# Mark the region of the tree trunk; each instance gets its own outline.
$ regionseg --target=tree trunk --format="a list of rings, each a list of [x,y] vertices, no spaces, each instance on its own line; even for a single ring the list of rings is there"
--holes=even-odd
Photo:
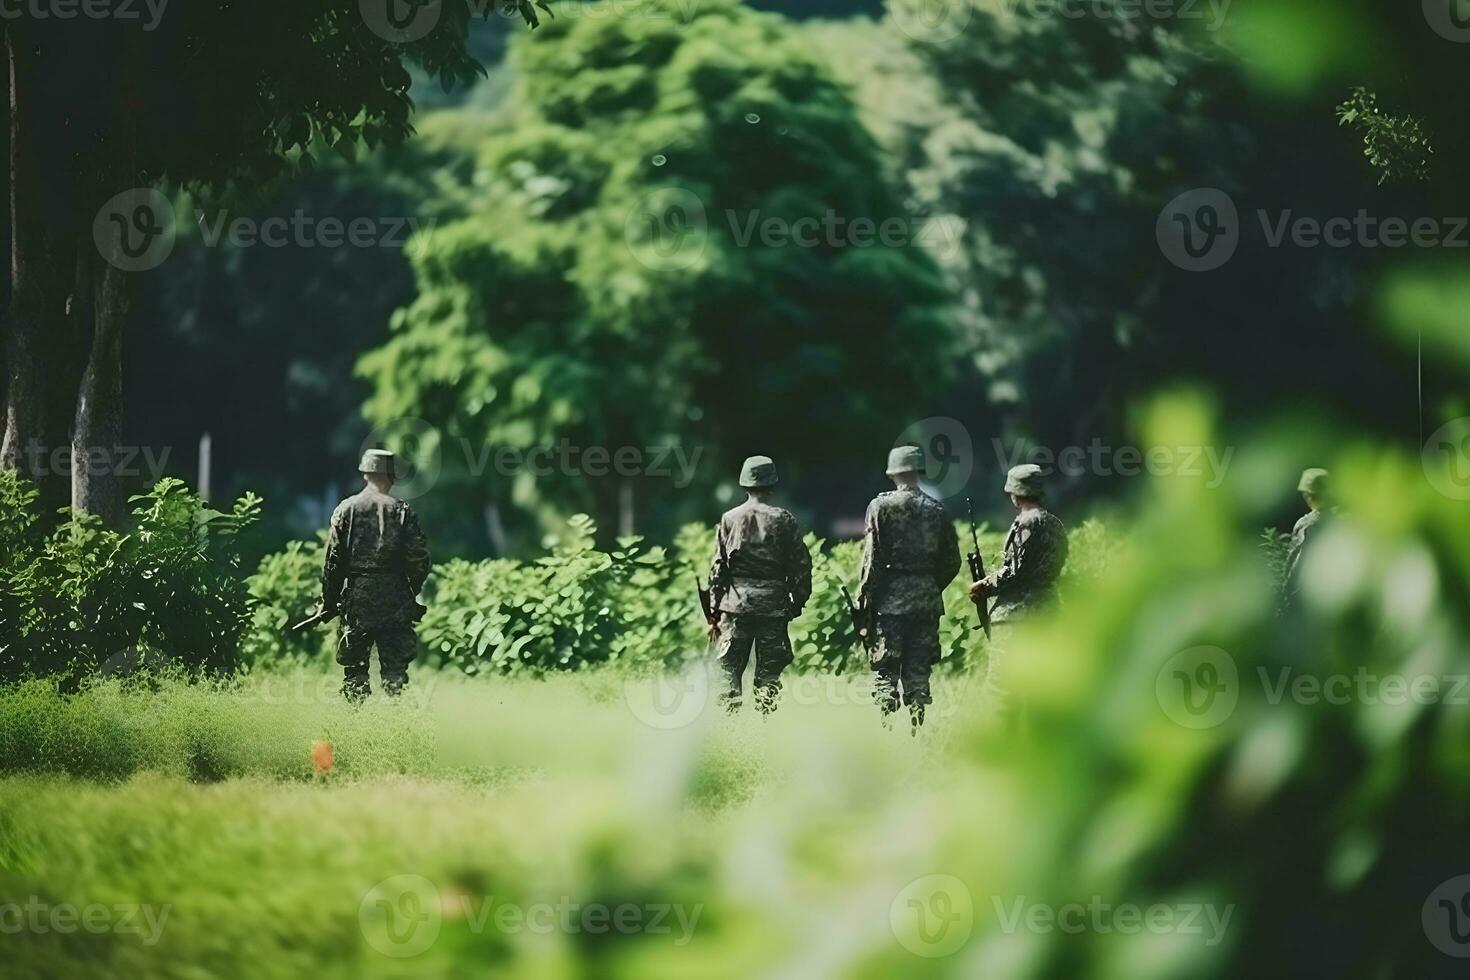
[[[115,265],[116,253],[102,254],[103,243],[84,232],[77,259],[77,282],[72,309],[80,337],[91,338],[86,363],[76,395],[71,460],[71,502],[73,509],[99,515],[108,525],[116,525],[123,512],[123,480],[137,473],[119,471],[118,466],[135,457],[119,452],[122,436],[122,336],[133,307],[138,275]],[[114,192],[135,187],[141,180],[137,166],[137,120],[144,107],[137,102],[142,86],[139,42],[129,34],[108,37],[95,56],[93,70],[116,81],[116,97],[106,124],[99,128],[106,133],[105,149],[83,172],[81,193],[89,208],[101,208]]]
[[[74,166],[65,148],[66,116],[48,96],[48,85],[64,90],[66,80],[55,77],[64,47],[64,37],[50,44],[13,22],[6,30],[10,93],[10,142],[11,298],[6,345],[6,383],[3,438],[0,442],[0,467],[19,469],[38,484],[44,514],[68,504],[71,410],[80,367],[67,313],[78,240],[73,182]]]
[[[78,394],[72,445],[72,508],[100,516],[108,524],[115,525],[122,513],[122,489],[120,478],[131,474],[117,472],[118,463],[126,457],[117,451],[121,441],[121,349],[123,328],[132,305],[132,284],[129,274],[91,256],[81,264],[92,283],[86,310],[93,325],[91,349]]]

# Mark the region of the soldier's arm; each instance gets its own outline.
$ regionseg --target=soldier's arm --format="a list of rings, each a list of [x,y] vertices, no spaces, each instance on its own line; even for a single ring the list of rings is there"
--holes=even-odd
[[[876,499],[868,508],[865,517],[864,546],[860,574],[858,596],[860,602],[867,601],[874,585],[874,571],[876,559],[878,530],[876,509],[878,509]]]
[[[957,534],[951,521],[944,517],[940,534],[940,549],[935,561],[935,580],[941,592],[955,577],[961,566],[961,560]]]
[[[403,526],[404,557],[405,573],[412,592],[415,596],[420,592],[429,574],[431,566],[430,554],[426,536],[415,513],[408,504],[403,504],[405,511]]]
[[[725,571],[720,543],[724,533],[723,517],[717,525],[715,543],[708,576],[708,581],[711,587],[723,579]]]
[[[338,510],[331,516],[321,578],[322,607],[327,610],[336,610],[344,581],[346,568],[345,541],[346,514]]]
[[[799,527],[794,518],[789,521],[787,540],[787,575],[795,613],[800,614],[810,597],[812,590],[812,566],[811,557],[803,538]]]
[[[1027,550],[1033,536],[1033,530],[1029,527],[1018,527],[1012,532],[1015,536],[1015,545],[1012,551],[1003,556],[996,571],[990,576],[992,589],[997,590],[1023,584],[1029,573]]]

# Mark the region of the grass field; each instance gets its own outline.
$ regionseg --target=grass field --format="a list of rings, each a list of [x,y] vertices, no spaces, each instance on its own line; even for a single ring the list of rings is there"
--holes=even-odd
[[[70,696],[37,682],[0,693],[0,922],[13,976],[622,976],[877,975],[898,964],[911,976],[947,962],[918,955],[935,948],[902,922],[908,885],[977,857],[955,849],[957,831],[1004,821],[983,769],[948,766],[957,734],[983,722],[983,699],[973,675],[941,679],[930,725],[915,739],[902,724],[882,729],[862,676],[791,678],[783,708],[770,719],[722,714],[698,674],[674,683],[597,673],[533,681],[475,680],[420,671],[413,694],[396,704],[377,699],[356,711],[339,701],[330,675],[301,670],[259,675],[218,688],[168,682],[142,692],[107,683]],[[332,768],[319,773],[311,749],[330,741]]]

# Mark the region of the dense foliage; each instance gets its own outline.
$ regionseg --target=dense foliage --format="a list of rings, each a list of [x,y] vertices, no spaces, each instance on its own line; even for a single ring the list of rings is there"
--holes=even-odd
[[[35,489],[12,472],[0,472],[0,679],[35,674],[127,673],[144,663],[172,662],[185,667],[224,670],[235,664],[241,639],[250,626],[252,605],[236,550],[237,535],[256,521],[261,501],[251,494],[240,499],[228,513],[211,509],[175,479],[162,480],[148,493],[132,498],[132,519],[127,530],[106,529],[94,515],[73,514],[50,530],[42,530]]]

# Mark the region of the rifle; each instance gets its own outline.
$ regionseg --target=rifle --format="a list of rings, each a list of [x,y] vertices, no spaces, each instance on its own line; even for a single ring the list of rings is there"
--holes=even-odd
[[[968,554],[967,559],[973,582],[980,582],[985,576],[985,571],[978,541],[978,536],[973,513],[973,505],[971,499],[967,497],[966,502],[969,516],[973,550]],[[991,620],[988,599],[982,596],[977,605],[980,624],[988,641],[991,637]]]
[[[706,588],[700,581],[699,575],[691,567],[691,572],[694,576],[700,607],[710,632],[710,638],[712,640],[717,630],[718,615],[712,601],[711,589]]]
[[[309,618],[290,627],[290,632],[294,633],[303,631],[324,622],[328,622],[335,618],[338,614],[336,610],[330,610],[323,608]]]
[[[842,594],[855,630],[865,652],[871,655],[874,647],[874,639],[871,634],[871,625],[868,611],[860,607],[853,599],[845,584],[839,583],[839,588]]]
[[[706,619],[709,625],[708,635],[712,643],[720,634],[719,618],[722,602],[727,590],[731,572],[729,558],[723,535],[723,526],[717,528],[717,545],[719,557],[719,573],[711,579],[708,592],[709,606],[706,612]]]

